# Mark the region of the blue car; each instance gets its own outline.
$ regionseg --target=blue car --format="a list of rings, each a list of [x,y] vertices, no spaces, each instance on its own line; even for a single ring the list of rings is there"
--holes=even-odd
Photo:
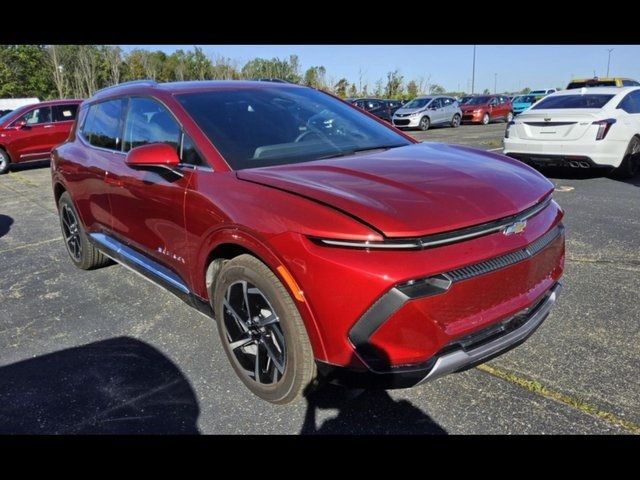
[[[515,116],[527,109],[543,96],[540,95],[521,95],[513,98],[512,103],[512,109]]]

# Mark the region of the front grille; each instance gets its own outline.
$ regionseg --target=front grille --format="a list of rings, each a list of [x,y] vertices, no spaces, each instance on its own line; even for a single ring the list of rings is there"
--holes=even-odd
[[[406,119],[394,119],[393,122],[396,125],[408,125],[410,122],[410,120]]]
[[[563,225],[559,225],[548,232],[523,249],[484,261],[476,264],[446,272],[444,276],[450,278],[452,282],[463,281],[481,275],[489,273],[514,264],[536,255],[560,235],[564,229]]]

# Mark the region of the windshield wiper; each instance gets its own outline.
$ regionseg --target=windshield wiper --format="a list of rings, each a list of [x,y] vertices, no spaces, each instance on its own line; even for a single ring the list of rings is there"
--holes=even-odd
[[[330,154],[316,158],[316,160],[336,158],[353,155],[360,153],[368,152],[378,150],[388,150],[394,148],[405,146],[407,144],[395,144],[393,145],[387,145],[368,147],[346,151],[334,154]]]

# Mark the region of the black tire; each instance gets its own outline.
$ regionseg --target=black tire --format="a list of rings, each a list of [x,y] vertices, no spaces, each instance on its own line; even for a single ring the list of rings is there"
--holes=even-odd
[[[5,150],[4,149],[0,148],[0,175],[4,174],[8,172],[10,168],[11,160],[9,156]]]
[[[612,176],[619,179],[627,179],[636,176],[640,171],[640,139],[637,137],[633,137],[626,151],[620,166],[613,171]]]
[[[60,223],[64,241],[69,256],[76,267],[85,270],[89,270],[102,267],[111,263],[110,259],[104,255],[89,242],[69,194],[65,191],[61,196],[58,202],[58,207]]]
[[[235,372],[249,390],[260,398],[275,404],[286,404],[299,400],[307,388],[312,385],[317,374],[315,361],[305,327],[292,297],[274,273],[263,263],[251,255],[243,254],[225,263],[221,269],[215,285],[212,305],[218,325],[218,332],[226,354]],[[225,304],[227,292],[243,282],[252,286],[251,290],[258,291],[260,296],[267,301],[277,319],[277,326],[284,342],[283,357],[285,361],[280,378],[272,383],[257,382],[248,370],[247,366],[242,364],[243,356],[252,355],[242,352],[237,358],[238,347],[232,350],[229,342],[236,341],[227,327],[236,320]],[[260,347],[268,340],[261,339],[252,343],[257,353],[253,357],[259,366]],[[261,374],[266,371],[256,367],[256,371],[261,370],[257,378],[262,381]],[[251,336],[249,331],[241,335]],[[246,312],[235,312],[243,316]],[[269,356],[264,347],[263,352]],[[250,313],[246,318],[252,318]]]
[[[452,119],[451,123],[451,127],[454,128],[455,128],[459,127],[461,122],[461,118],[459,114],[455,114]]]
[[[489,113],[485,112],[482,118],[481,123],[484,125],[488,125],[490,122],[490,117]]]
[[[423,117],[422,117],[419,123],[419,129],[423,131],[427,131],[429,129],[430,125],[430,121],[429,117],[425,116]]]

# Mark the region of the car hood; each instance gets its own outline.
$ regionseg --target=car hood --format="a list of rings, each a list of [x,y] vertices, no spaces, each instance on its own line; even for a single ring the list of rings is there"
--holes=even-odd
[[[238,178],[293,193],[327,205],[353,216],[389,237],[407,237],[422,236],[472,226],[515,214],[535,204],[552,191],[553,185],[535,170],[507,157],[465,147],[423,143],[391,149],[380,153],[370,153],[298,164],[242,170],[235,173]]]
[[[401,108],[397,109],[394,113],[399,114],[409,114],[421,112],[425,110],[424,106],[421,108],[409,108],[411,109]]]

